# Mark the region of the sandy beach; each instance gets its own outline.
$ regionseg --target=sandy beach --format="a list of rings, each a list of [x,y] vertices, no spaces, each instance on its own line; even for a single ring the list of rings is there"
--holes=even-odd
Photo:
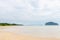
[[[48,27],[49,26],[44,27],[34,26],[36,27],[32,26],[14,26],[10,27],[5,27],[7,28],[2,27],[4,28],[0,27],[0,40],[60,40],[60,31],[58,27],[57,26],[53,27],[55,26],[51,27],[50,26]]]

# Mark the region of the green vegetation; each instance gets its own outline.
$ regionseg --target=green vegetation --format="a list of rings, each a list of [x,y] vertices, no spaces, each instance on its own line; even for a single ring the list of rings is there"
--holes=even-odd
[[[16,24],[4,23],[0,23],[0,26],[23,26],[23,24]]]

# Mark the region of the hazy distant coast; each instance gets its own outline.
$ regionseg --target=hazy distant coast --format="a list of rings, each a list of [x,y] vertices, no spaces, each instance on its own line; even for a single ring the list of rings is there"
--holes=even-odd
[[[23,24],[19,24],[11,23],[0,23],[0,26],[23,26]]]

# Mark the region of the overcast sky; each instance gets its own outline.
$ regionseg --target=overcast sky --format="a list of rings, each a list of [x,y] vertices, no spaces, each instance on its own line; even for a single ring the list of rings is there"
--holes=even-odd
[[[60,0],[0,0],[0,22],[4,22],[13,23],[21,23],[27,25],[41,25],[45,23],[46,22],[47,22],[51,21],[56,22],[60,24],[59,21],[60,23]]]

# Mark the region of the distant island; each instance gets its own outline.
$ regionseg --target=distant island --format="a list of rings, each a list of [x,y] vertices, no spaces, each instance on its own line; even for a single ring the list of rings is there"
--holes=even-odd
[[[0,23],[0,26],[23,26],[23,24],[16,24],[4,23]]]
[[[44,25],[60,25],[58,23],[52,22],[48,22]]]

